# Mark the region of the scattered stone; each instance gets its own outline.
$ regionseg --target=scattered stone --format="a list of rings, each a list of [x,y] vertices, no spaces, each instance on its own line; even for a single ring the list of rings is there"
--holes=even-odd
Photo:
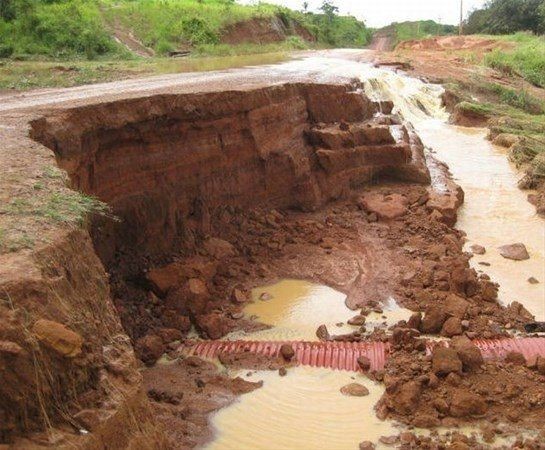
[[[35,322],[32,331],[39,341],[55,351],[65,357],[72,358],[81,354],[82,350],[83,340],[82,336],[60,323],[43,319],[41,319]]]
[[[473,253],[479,255],[484,255],[486,252],[486,248],[483,246],[476,244],[473,245],[472,244],[470,248],[472,252]]]
[[[531,284],[539,284],[539,280],[538,280],[534,277],[533,276],[529,278],[528,279],[527,281]]]
[[[369,395],[369,390],[364,386],[358,383],[350,383],[350,384],[343,386],[340,390],[343,395],[361,397]]]
[[[529,259],[530,257],[524,244],[520,243],[516,243],[512,244],[506,245],[499,247],[500,255],[507,259],[516,260],[516,261],[525,260]]]
[[[369,370],[371,366],[371,362],[369,358],[366,356],[361,356],[357,358],[357,363],[361,370],[365,372]]]
[[[366,321],[366,317],[362,315],[357,315],[348,320],[348,323],[349,325],[360,326],[364,325]]]
[[[458,356],[457,351],[452,348],[449,348],[440,346],[436,346],[432,353],[432,372],[439,376],[445,376],[452,372],[458,373],[462,371],[462,362]]]
[[[319,326],[316,332],[316,336],[319,337],[317,338],[323,341],[327,341],[331,339],[331,336],[328,331],[326,325],[323,324]]]
[[[478,264],[484,266],[489,267],[492,265],[488,262],[482,261],[480,262],[478,262]]]
[[[462,363],[464,371],[473,371],[478,369],[484,364],[484,360],[482,356],[481,352],[478,347],[471,342],[468,338],[464,336],[460,336],[453,339],[451,343],[452,348],[456,350],[458,356]]]
[[[463,331],[462,323],[460,319],[456,317],[451,317],[446,320],[443,326],[441,331],[441,335],[448,337],[452,337],[457,335],[461,335]]]
[[[280,353],[283,358],[287,361],[291,361],[294,357],[295,356],[295,352],[291,344],[283,344],[280,348]]]
[[[269,293],[267,292],[263,292],[259,297],[260,300],[264,301],[268,301],[273,299],[273,296]]]
[[[359,444],[359,450],[375,450],[375,444],[369,441],[364,441]]]
[[[149,334],[137,340],[135,344],[135,349],[137,353],[140,358],[147,366],[151,366],[162,356],[166,349],[166,347],[163,342],[162,338],[154,334]]]
[[[431,306],[426,312],[422,321],[420,331],[427,334],[433,334],[438,333],[442,330],[443,325],[447,318],[447,315],[443,308],[436,306]]]
[[[405,196],[398,194],[385,195],[374,193],[368,193],[361,197],[362,206],[366,210],[382,219],[391,220],[404,216],[408,211],[407,206],[408,202]]]
[[[285,367],[281,367],[278,372],[281,377],[283,377],[287,375],[287,371]]]

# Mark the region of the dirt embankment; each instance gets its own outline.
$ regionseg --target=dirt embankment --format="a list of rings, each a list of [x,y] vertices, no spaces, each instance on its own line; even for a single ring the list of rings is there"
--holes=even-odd
[[[447,336],[498,337],[530,320],[529,314],[516,303],[507,308],[497,303],[497,286],[484,275],[469,268],[469,256],[462,252],[463,233],[453,228],[463,196],[440,163],[425,157],[423,145],[411,126],[390,113],[392,104],[382,103],[380,116],[358,82],[317,83],[285,82],[231,91],[223,89],[199,93],[165,93],[113,100],[29,113],[19,111],[3,117],[20,127],[6,127],[2,133],[19,133],[27,127],[34,139],[53,150],[58,164],[68,173],[71,186],[108,203],[116,217],[93,217],[86,230],[60,227],[47,231],[58,238],[38,248],[1,255],[0,366],[7,382],[0,385],[0,442],[15,442],[21,449],[28,445],[91,448],[137,448],[135,441],[147,448],[188,448],[210,439],[207,415],[258,385],[219,376],[210,365],[193,358],[166,364],[163,358],[178,358],[177,349],[192,325],[203,338],[218,339],[234,329],[250,329],[260,325],[242,318],[241,311],[253,286],[286,276],[318,281],[346,292],[349,308],[377,308],[391,296],[417,313],[410,322],[397,325],[401,329]],[[389,339],[385,328],[378,330],[361,330],[341,339]],[[429,166],[446,188],[439,194],[430,187]],[[39,161],[46,149],[35,143],[28,160]],[[10,181],[13,192],[23,193],[29,180]],[[141,372],[132,348],[142,362],[152,367]],[[12,172],[31,165],[14,160]],[[397,414],[390,406],[383,414]]]
[[[286,20],[279,16],[275,16],[271,18],[258,18],[236,23],[229,26],[222,30],[220,39],[222,43],[234,45],[245,43],[260,44],[266,44],[285,41],[289,36],[297,36],[308,42],[315,42],[316,38],[312,33],[296,21],[290,20]]]

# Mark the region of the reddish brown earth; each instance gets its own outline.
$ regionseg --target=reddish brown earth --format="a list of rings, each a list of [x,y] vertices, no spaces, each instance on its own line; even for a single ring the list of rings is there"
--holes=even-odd
[[[19,107],[4,106],[1,132],[6,144],[0,154],[10,174],[0,186],[1,198],[11,207],[0,214],[1,227],[34,236],[36,242],[0,254],[0,369],[4,382],[0,386],[0,442],[13,444],[14,448],[190,448],[211,438],[207,415],[258,386],[218,375],[211,365],[196,359],[179,358],[178,347],[193,324],[202,338],[218,339],[234,329],[251,329],[261,326],[240,317],[251,288],[282,278],[300,278],[327,284],[347,294],[347,306],[364,314],[391,296],[416,313],[408,323],[399,323],[393,337],[403,342],[385,373],[404,380],[407,368],[403,358],[414,358],[410,335],[425,333],[448,336],[499,337],[531,320],[522,305],[499,306],[496,286],[468,266],[469,255],[462,253],[463,233],[453,227],[463,195],[440,163],[426,158],[418,135],[395,115],[373,116],[378,107],[362,93],[360,84],[346,80],[315,82],[280,78],[265,83],[257,77],[230,91],[228,82],[207,84],[199,89],[186,84],[144,93],[138,91],[60,103],[62,95],[75,95],[78,90],[53,95],[53,106],[46,106],[49,97],[22,99]],[[69,186],[107,202],[114,216],[89,217],[82,227],[53,221],[31,201],[37,199],[53,208],[49,195],[70,195],[61,177],[48,176],[53,159],[68,174]],[[282,368],[286,363],[223,357],[225,365]],[[388,406],[390,390],[380,411],[406,421],[413,411]],[[338,338],[389,339],[386,328]],[[429,372],[429,361],[420,354],[413,371],[418,375]],[[522,382],[516,372],[501,369],[499,380]],[[528,406],[528,423],[539,423],[540,415]],[[442,187],[440,195],[429,185],[431,178]],[[383,372],[374,374],[375,379],[388,381]],[[522,406],[521,391],[513,395]],[[541,379],[534,374],[530,388]]]
[[[225,28],[221,33],[221,42],[227,44],[235,45],[243,43],[266,44],[283,41],[290,36],[297,36],[306,41],[315,42],[316,38],[312,33],[296,21],[286,20],[279,16],[275,16],[271,18],[258,18],[236,23]]]

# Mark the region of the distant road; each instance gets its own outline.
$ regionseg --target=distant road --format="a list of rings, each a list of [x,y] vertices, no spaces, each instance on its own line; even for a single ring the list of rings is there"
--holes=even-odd
[[[368,47],[369,49],[377,51],[389,51],[393,50],[395,41],[392,35],[387,34],[375,33],[371,43]]]

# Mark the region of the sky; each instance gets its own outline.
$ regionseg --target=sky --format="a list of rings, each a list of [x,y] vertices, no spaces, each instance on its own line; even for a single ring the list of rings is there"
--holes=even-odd
[[[369,27],[381,27],[396,22],[431,19],[446,24],[455,24],[459,23],[460,0],[332,0],[335,5],[339,7],[341,14],[350,14],[365,22]],[[303,0],[266,0],[267,3],[273,3],[282,5],[298,10],[302,9]],[[469,11],[484,4],[486,0],[463,0],[466,18]],[[307,0],[310,11],[317,11],[323,0]],[[257,0],[240,0],[240,3],[257,3]]]

